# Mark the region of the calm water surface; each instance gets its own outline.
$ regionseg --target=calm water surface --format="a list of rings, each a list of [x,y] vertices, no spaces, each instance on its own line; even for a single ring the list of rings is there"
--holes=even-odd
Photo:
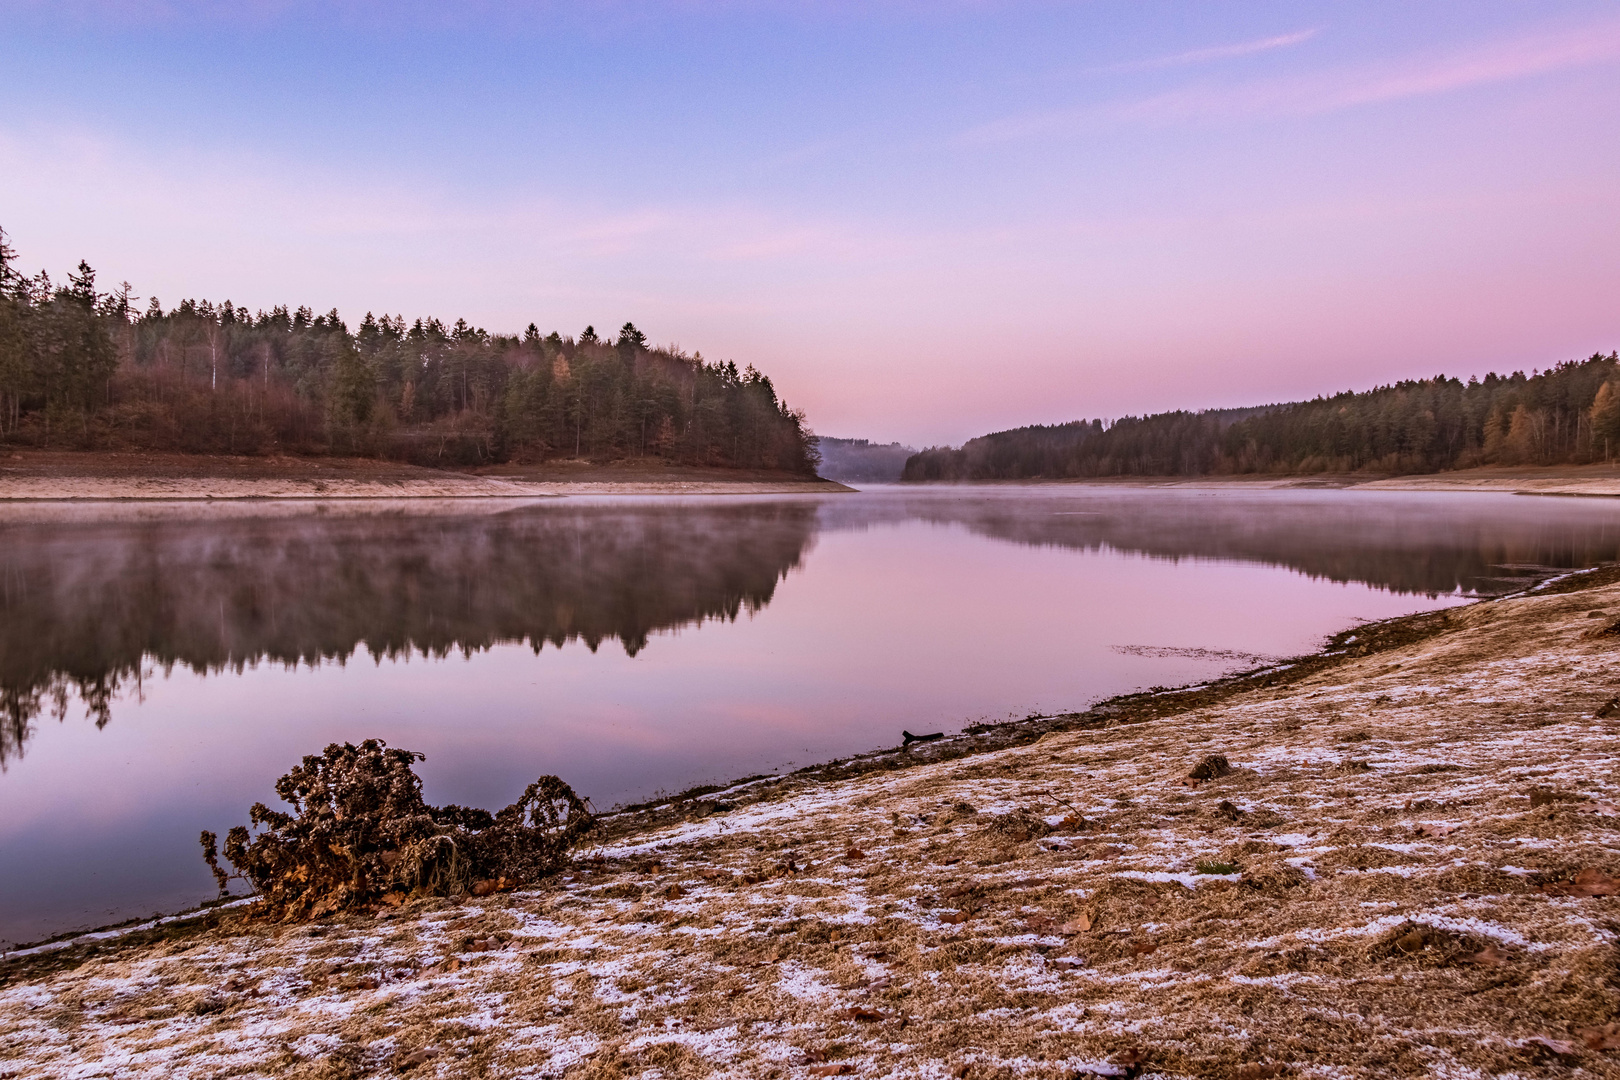
[[[428,755],[420,768],[429,800],[500,808],[538,774],[555,771],[600,806],[898,743],[901,730],[953,730],[978,720],[1073,709],[1124,690],[1186,682],[1308,649],[1343,626],[1516,588],[1529,573],[1620,558],[1620,504],[1504,495],[1049,487],[869,490],[856,495],[417,503],[15,506],[0,511],[0,943],[189,906],[212,891],[195,836],[239,823],[285,769],[331,742],[375,737]]]

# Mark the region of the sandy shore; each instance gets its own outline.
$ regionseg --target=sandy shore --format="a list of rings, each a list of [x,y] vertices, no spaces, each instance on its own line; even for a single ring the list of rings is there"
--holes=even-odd
[[[773,1077],[1377,1076],[1620,1075],[1616,900],[1620,854],[1620,726],[1616,705],[1620,573],[1604,571],[1552,584],[1537,595],[1486,602],[1343,634],[1329,654],[1209,687],[1118,700],[1085,714],[1047,720],[1045,735],[996,728],[905,754],[892,752],[615,818],[574,874],[539,888],[465,902],[432,901],[312,927],[256,924],[234,912],[8,962],[0,971],[0,1075],[21,1076],[230,1076]],[[1231,772],[1189,779],[1214,754]]]
[[[26,501],[322,500],[524,498],[576,495],[737,494],[844,492],[852,489],[835,481],[811,480],[779,472],[676,466],[646,460],[605,464],[568,460],[528,466],[514,464],[464,469],[433,469],[360,458],[236,457],[147,452],[95,453],[26,450],[0,454],[0,503]],[[1024,481],[1018,483],[1235,489],[1353,488],[1370,490],[1498,492],[1537,495],[1620,497],[1620,465],[1555,467],[1503,467],[1385,478],[1352,475],[1192,477],[1125,477],[1088,480]]]
[[[1620,468],[1606,465],[1553,468],[1521,467],[1465,470],[1447,473],[1398,477],[1361,483],[1358,487],[1373,490],[1462,491],[1511,491],[1520,494],[1607,497],[1620,497]]]
[[[524,498],[592,494],[757,494],[849,491],[844,485],[767,471],[669,466],[637,462],[600,465],[583,462],[558,462],[543,466],[506,466],[464,470],[430,469],[369,459],[211,456],[155,453],[93,454],[21,450],[0,458],[0,501],[129,501],[308,499],[336,500],[401,499]]]
[[[1620,497],[1620,466],[1608,465],[1542,467],[1494,467],[1392,477],[1370,476],[1362,474],[1316,474],[1296,476],[1275,476],[1259,474],[1188,477],[1116,477],[1080,479],[964,482],[959,486],[1049,484],[1210,489],[1218,490],[1329,489],[1355,489],[1397,491],[1464,491],[1546,495],[1608,497]]]

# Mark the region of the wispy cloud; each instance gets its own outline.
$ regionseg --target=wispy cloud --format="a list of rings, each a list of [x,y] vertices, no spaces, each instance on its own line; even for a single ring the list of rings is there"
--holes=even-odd
[[[1197,64],[1211,61],[1238,58],[1290,47],[1307,41],[1319,33],[1319,27],[1301,31],[1240,43],[1208,47],[1139,61],[1128,62],[1092,69],[1096,74],[1109,74],[1156,70]]]
[[[1089,104],[1005,118],[964,131],[956,141],[966,145],[982,145],[1132,123],[1158,124],[1242,119],[1259,116],[1301,116],[1454,91],[1620,60],[1620,19],[1566,31],[1488,43],[1469,50],[1305,74],[1221,84],[1202,84],[1139,98]]]

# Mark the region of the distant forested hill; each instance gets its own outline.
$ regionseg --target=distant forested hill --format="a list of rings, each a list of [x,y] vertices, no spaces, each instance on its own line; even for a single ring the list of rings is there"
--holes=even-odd
[[[428,465],[468,465],[509,460],[661,458],[680,463],[816,472],[814,445],[802,414],[780,401],[767,375],[654,346],[629,322],[609,341],[589,327],[579,336],[543,335],[532,322],[522,335],[493,334],[465,323],[370,315],[352,332],[334,310],[319,316],[306,307],[253,312],[226,303],[186,300],[166,310],[155,297],[140,310],[127,283],[111,294],[98,291],[94,271],[83,262],[61,287],[46,274],[21,276],[0,231],[0,443],[68,448],[154,449],[241,454],[280,452],[376,456]]]
[[[1466,382],[1444,376],[1301,402],[1238,410],[1169,413],[1013,429],[972,439],[960,448],[929,448],[907,460],[905,480],[1021,479],[1120,476],[1351,472],[1414,473],[1492,464],[1579,464],[1620,458],[1620,356],[1613,354],[1564,363],[1540,374],[1491,375]]]
[[[900,479],[907,460],[918,451],[914,448],[897,443],[875,444],[865,439],[844,439],[821,436],[816,440],[821,459],[820,474],[829,479],[853,482],[892,482]]]

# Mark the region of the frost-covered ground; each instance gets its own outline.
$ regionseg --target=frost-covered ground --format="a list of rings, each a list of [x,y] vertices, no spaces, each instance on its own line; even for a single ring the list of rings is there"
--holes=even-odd
[[[217,928],[12,962],[0,991],[0,1077],[447,1076],[540,1077],[1072,1077],[1077,1075],[1308,1076],[1620,1075],[1620,955],[1616,949],[1620,823],[1620,719],[1595,716],[1620,690],[1620,636],[1592,634],[1620,618],[1620,584],[1580,592],[1492,602],[1454,611],[1443,634],[1176,717],[1048,735],[1031,745],[790,791],[741,809],[619,841],[549,888],[304,926],[263,925],[227,912]],[[1193,784],[1187,774],[1212,753],[1230,759],[1230,774]]]

